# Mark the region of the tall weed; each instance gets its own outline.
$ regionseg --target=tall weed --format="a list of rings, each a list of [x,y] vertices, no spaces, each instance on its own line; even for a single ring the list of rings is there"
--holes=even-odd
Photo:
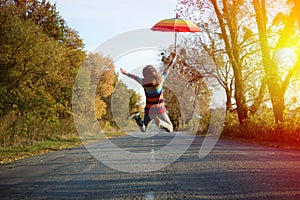
[[[60,138],[67,137],[76,133],[75,127],[71,118],[65,119],[59,121],[55,121],[51,120],[51,121],[44,120],[36,116],[28,114],[29,115],[23,116],[19,115],[12,111],[0,119],[0,147],[4,148],[11,147],[22,147],[34,144],[34,143],[48,139]]]

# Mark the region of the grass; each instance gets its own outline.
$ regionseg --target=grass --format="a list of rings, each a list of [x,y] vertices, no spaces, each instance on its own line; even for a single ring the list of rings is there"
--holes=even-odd
[[[53,151],[55,151],[67,148],[74,146],[83,145],[82,141],[77,132],[72,118],[66,119],[53,124],[46,121],[46,122],[39,119],[33,118],[32,120],[28,120],[28,117],[19,116],[12,113],[10,113],[4,117],[0,118],[0,164],[4,164],[13,162],[13,161]],[[124,135],[125,133],[118,131],[111,130],[109,131],[105,131],[106,138],[117,137]],[[93,137],[90,141],[101,140],[101,138]]]
[[[50,139],[43,141],[35,143],[35,144],[24,147],[14,147],[0,148],[0,164],[4,164],[13,162],[13,161],[45,153],[53,151],[55,151],[67,148],[74,146],[81,145],[81,141],[79,137],[73,136],[74,137],[64,138],[60,138]]]
[[[71,134],[73,135],[66,136],[59,138],[53,138],[38,142],[32,145],[30,145],[23,147],[12,147],[0,148],[0,164],[5,164],[10,163],[17,160],[25,158],[42,154],[54,151],[56,151],[76,146],[82,145],[82,142],[80,138],[77,134]],[[106,131],[105,134],[107,138],[119,137],[124,135],[126,134],[120,131]],[[95,138],[95,140],[90,140],[93,141],[100,138]]]

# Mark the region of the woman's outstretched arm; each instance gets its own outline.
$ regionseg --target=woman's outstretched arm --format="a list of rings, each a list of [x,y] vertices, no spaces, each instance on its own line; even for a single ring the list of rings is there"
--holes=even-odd
[[[171,67],[172,68],[173,67],[175,63],[177,58],[177,54],[172,52],[171,55],[172,58],[170,62],[166,68],[164,70],[163,75],[166,79],[166,77],[169,73]]]
[[[121,68],[120,67],[120,72],[125,75],[135,80],[139,83],[142,84],[142,78],[139,77],[133,74],[127,73],[127,71],[125,69]]]

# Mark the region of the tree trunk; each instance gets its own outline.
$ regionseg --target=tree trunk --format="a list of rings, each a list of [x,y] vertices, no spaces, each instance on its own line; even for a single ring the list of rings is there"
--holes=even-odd
[[[243,124],[243,121],[248,118],[247,111],[245,95],[244,90],[244,84],[242,79],[241,70],[239,69],[234,69],[237,67],[235,67],[233,68],[235,72],[234,71],[235,83],[235,94],[234,94],[237,106],[237,110],[239,122],[241,124]]]
[[[278,73],[278,68],[271,58],[271,53],[270,48],[268,43],[266,27],[266,17],[265,4],[264,0],[260,3],[260,1],[258,0],[253,0],[253,4],[255,9],[256,15],[256,19],[258,27],[259,33],[259,38],[261,46],[262,54],[262,59],[265,72],[266,73],[269,92],[270,95],[273,108],[274,115],[276,123],[278,123],[283,121],[283,112],[285,108],[284,101],[284,95],[279,84],[279,80],[280,80]]]
[[[219,22],[222,35],[225,45],[226,52],[228,56],[234,72],[235,84],[235,92],[234,96],[236,101],[239,123],[242,124],[244,120],[248,118],[247,111],[246,100],[244,90],[244,84],[242,76],[242,67],[240,63],[240,56],[238,48],[237,37],[236,38],[238,27],[237,29],[236,16],[234,11],[238,7],[232,7],[232,9],[227,8],[228,2],[224,0],[223,5],[224,16],[223,17],[218,6],[216,0],[211,0],[213,5]],[[226,25],[230,32],[230,38],[228,35],[226,29]],[[228,24],[225,23],[226,16]]]
[[[226,87],[225,89],[226,95],[226,111],[232,111],[233,110],[232,105],[231,97],[232,97],[230,90],[229,91]]]
[[[268,78],[264,77],[261,82],[261,85],[258,95],[255,100],[253,104],[252,105],[251,107],[250,105],[249,111],[251,115],[253,115],[257,112],[264,100],[265,92],[266,94],[267,84],[267,79]]]
[[[296,11],[298,22],[299,30],[300,28],[300,1],[298,0],[294,0],[296,9]]]

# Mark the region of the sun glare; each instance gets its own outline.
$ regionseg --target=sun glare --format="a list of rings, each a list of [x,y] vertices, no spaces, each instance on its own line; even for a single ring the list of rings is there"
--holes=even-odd
[[[281,75],[282,80],[284,80],[290,69],[294,67],[299,58],[298,57],[296,52],[291,48],[282,48],[277,50],[276,50],[273,55],[273,59],[275,63],[279,68]],[[298,91],[298,89],[299,79],[293,79],[289,85],[285,95],[285,101],[286,105],[289,110],[292,110],[298,107],[299,105],[298,99],[300,99],[300,95]]]
[[[296,63],[298,59],[297,55],[293,49],[291,48],[281,48],[277,50],[276,50],[273,55],[273,59],[276,64],[281,67],[289,67],[287,68],[293,67]]]

